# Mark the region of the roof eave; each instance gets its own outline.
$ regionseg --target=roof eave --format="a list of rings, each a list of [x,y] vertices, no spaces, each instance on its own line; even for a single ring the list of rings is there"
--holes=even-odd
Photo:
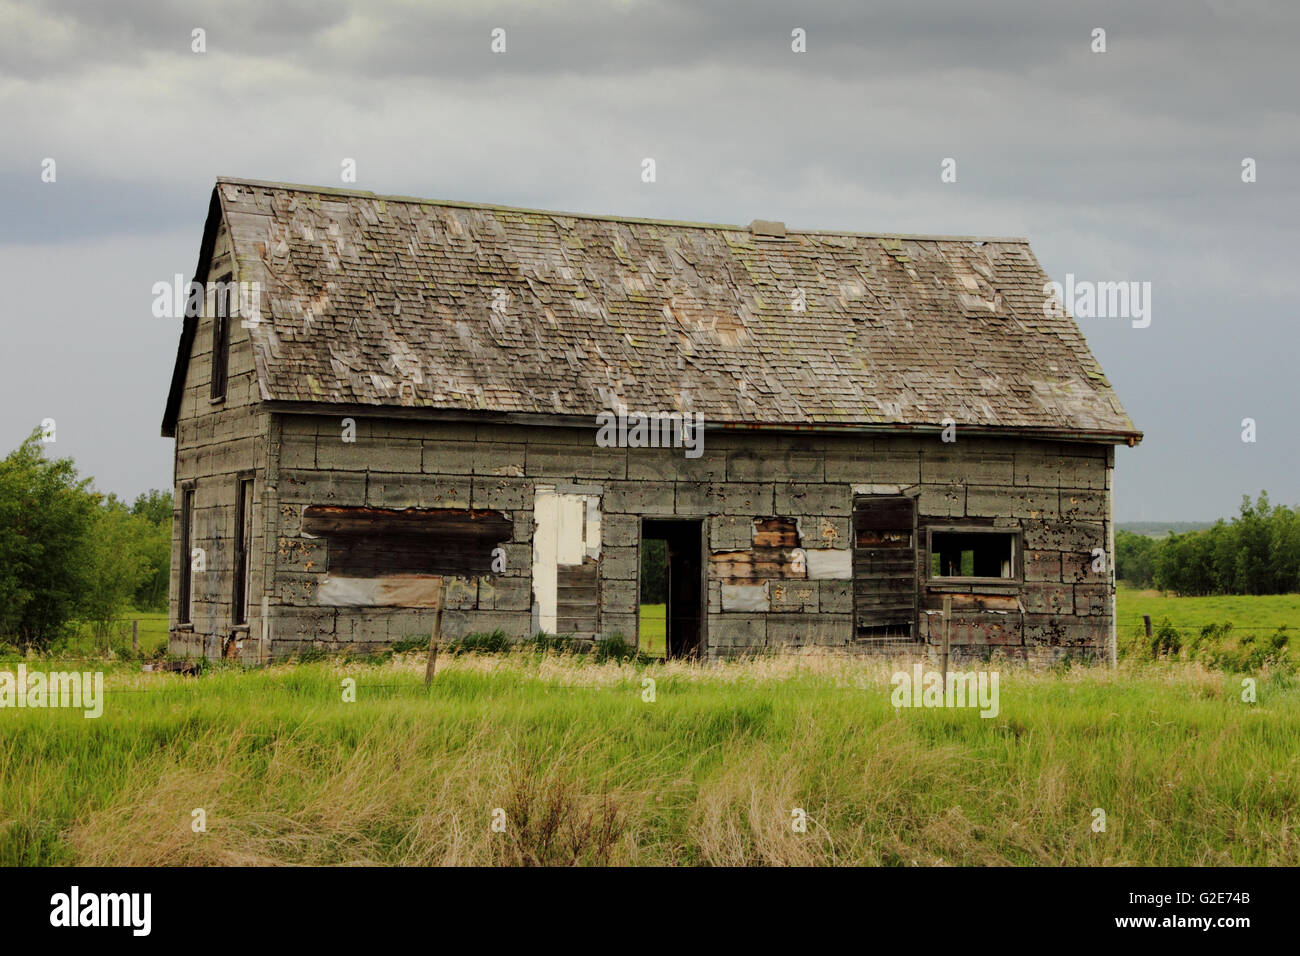
[[[197,330],[198,316],[187,316],[183,318],[182,329],[161,428],[162,437],[174,439],[193,341]],[[211,196],[197,263],[192,281],[205,282],[222,214],[221,202],[218,188],[214,187]]]
[[[554,427],[599,427],[593,416],[555,413],[511,412],[419,406],[399,406],[284,400],[272,400],[261,402],[265,411],[284,414],[329,415],[435,421],[449,421]],[[813,433],[941,435],[948,427],[941,424],[878,423],[864,422],[833,423],[823,422],[706,422],[703,429],[725,432],[756,431],[779,433]],[[959,425],[962,434],[971,437],[1011,438],[1134,446],[1144,438],[1143,433],[1137,430],[1056,428],[1001,425]]]

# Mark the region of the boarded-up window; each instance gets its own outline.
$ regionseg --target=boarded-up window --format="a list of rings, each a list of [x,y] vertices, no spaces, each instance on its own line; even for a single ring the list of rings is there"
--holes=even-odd
[[[915,499],[901,496],[865,496],[855,498],[853,514],[854,637],[860,641],[893,641],[914,639],[916,635],[916,596]]]
[[[470,576],[491,573],[494,550],[512,537],[513,523],[509,517],[497,511],[456,509],[418,509],[394,510],[359,507],[309,506],[304,509],[303,528],[307,533],[327,538],[328,569],[331,574],[370,578],[391,575],[420,574]]]
[[[181,494],[179,574],[180,581],[177,611],[177,622],[183,624],[192,623],[192,599],[193,565],[191,554],[193,535],[194,488],[184,488]]]
[[[232,276],[228,275],[217,282],[213,320],[212,352],[210,386],[210,399],[221,399],[226,396],[229,358],[230,324],[232,308]]]
[[[970,529],[932,529],[929,533],[929,575],[931,579],[949,579],[1011,582],[1017,578],[1017,535],[1011,532]]]
[[[243,625],[248,623],[249,592],[251,583],[250,563],[252,523],[253,481],[250,477],[237,480],[236,491],[235,553],[233,581],[232,620],[233,625]]]

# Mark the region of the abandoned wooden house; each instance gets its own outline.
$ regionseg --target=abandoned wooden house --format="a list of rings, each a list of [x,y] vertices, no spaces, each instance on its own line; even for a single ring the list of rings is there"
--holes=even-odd
[[[548,212],[221,178],[212,195],[194,280],[203,303],[184,319],[162,432],[175,440],[175,511],[170,650],[260,662],[313,648],[370,650],[428,634],[437,601],[446,637],[500,630],[519,640],[540,631],[639,642],[643,543],[667,542],[667,654],[714,658],[765,648],[817,645],[856,652],[925,652],[946,632],[956,658],[998,653],[1038,661],[1111,654],[1114,642],[1112,479],[1115,445],[1140,439],[1072,319],[1045,307],[1047,277],[1024,240],[803,231],[761,220],[744,227]]]

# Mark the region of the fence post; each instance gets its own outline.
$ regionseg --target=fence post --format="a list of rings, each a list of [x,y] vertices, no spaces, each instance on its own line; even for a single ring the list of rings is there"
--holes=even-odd
[[[440,635],[442,615],[442,600],[443,592],[441,579],[437,588],[434,604],[434,612],[429,649],[426,665],[425,685],[426,689],[431,685],[436,665]]]
[[[1152,623],[1150,615],[1144,615],[1143,618],[1144,622],[1145,634],[1149,643],[1153,633]]]
[[[132,647],[133,653],[138,653],[139,649],[139,620],[133,620],[132,625]]]

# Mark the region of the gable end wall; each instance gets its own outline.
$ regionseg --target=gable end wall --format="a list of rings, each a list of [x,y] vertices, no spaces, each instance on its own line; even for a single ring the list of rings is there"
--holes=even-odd
[[[193,339],[176,426],[174,465],[174,500],[169,619],[169,651],[186,656],[229,657],[246,656],[245,634],[260,635],[262,586],[265,548],[255,544],[264,537],[263,507],[270,415],[260,409],[249,333],[236,318],[231,321],[227,388],[224,402],[213,402],[210,397],[213,318],[202,316]],[[249,472],[254,476],[251,564],[252,586],[249,601],[249,626],[238,631],[231,625],[234,593],[233,576],[237,478]],[[191,624],[179,624],[178,613],[181,574],[191,558],[181,554],[181,513],[184,489],[191,487],[196,491],[191,547],[203,549],[206,570],[193,573]],[[218,280],[233,269],[229,237],[223,223],[217,231],[209,276]]]

